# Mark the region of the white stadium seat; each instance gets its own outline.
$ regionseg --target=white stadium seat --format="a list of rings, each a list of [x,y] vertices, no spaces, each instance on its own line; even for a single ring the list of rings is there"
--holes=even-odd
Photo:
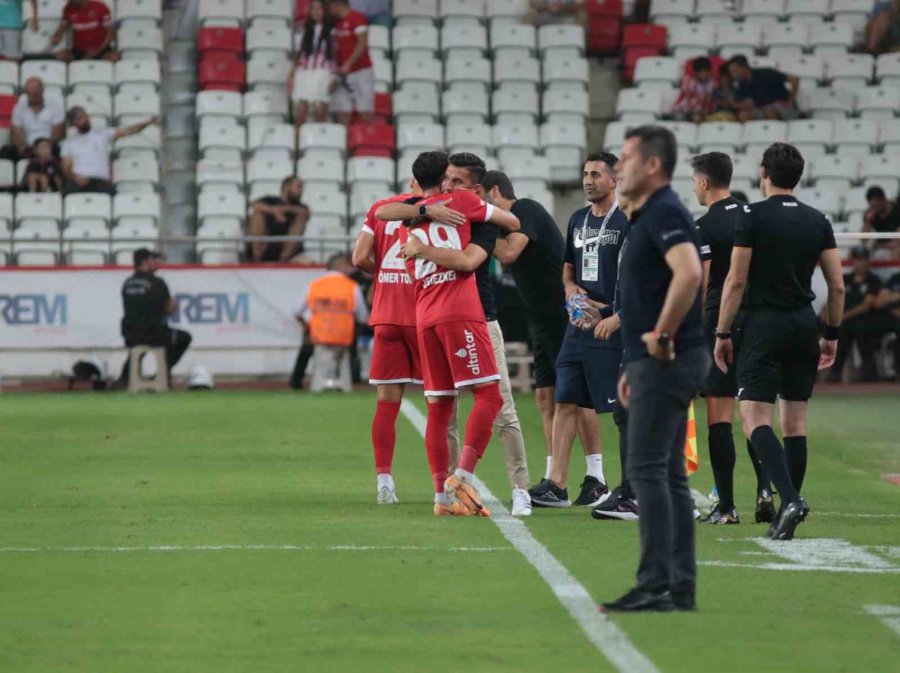
[[[206,156],[210,149],[223,149],[231,151],[228,155],[239,161],[246,148],[246,132],[243,126],[235,125],[213,121],[206,121],[201,124],[199,136],[199,149],[202,156]]]
[[[446,129],[446,141],[451,152],[460,151],[459,148],[466,146],[480,148],[474,152],[479,155],[488,153],[493,147],[493,132],[491,127],[486,124],[478,122],[479,123],[449,123]]]
[[[900,152],[900,125],[892,120],[879,123],[880,128],[879,137],[880,142],[884,144],[884,153],[896,153]]]
[[[201,194],[216,192],[234,193],[239,194],[244,185],[244,172],[242,162],[224,160],[202,159],[197,162],[195,182]]]
[[[830,156],[817,161],[813,161],[807,172],[812,183],[821,191],[830,191],[840,194],[847,192],[853,183],[859,179],[860,161],[859,157],[847,156]]]
[[[670,130],[675,135],[678,147],[680,153],[690,153],[692,149],[697,143],[697,125],[689,122],[684,122],[664,121],[659,124]]]
[[[248,92],[243,95],[242,109],[244,118],[249,119],[261,117],[273,122],[287,121],[289,104],[286,91],[265,90]]]
[[[809,26],[804,23],[794,21],[786,23],[781,23],[766,27],[764,38],[765,43],[769,48],[769,55],[781,59],[801,56],[808,43],[809,37]]]
[[[112,198],[109,194],[95,193],[78,193],[66,195],[63,204],[66,226],[68,227],[80,225],[87,223],[100,225],[104,230],[108,230],[112,221]]]
[[[440,12],[439,16],[443,19],[454,18],[467,18],[479,20],[485,17],[485,8],[486,0],[441,0],[440,5]]]
[[[543,60],[543,78],[545,83],[574,82],[580,83],[587,87],[589,82],[589,66],[586,58],[568,52],[552,50],[546,53]]]
[[[732,157],[733,173],[733,180],[737,180],[748,181],[755,184],[759,182],[760,164],[761,157],[751,157],[745,154],[737,154]]]
[[[347,236],[343,225],[344,217],[338,217],[330,215],[322,215],[314,211],[306,225],[305,236],[313,238],[319,238]],[[306,243],[305,248],[306,255],[314,262],[325,263],[331,255],[337,252],[343,252],[346,244],[335,241],[318,241]]]
[[[822,21],[829,13],[829,0],[790,0],[786,3],[785,14],[788,20],[799,20],[803,21],[807,20]]]
[[[325,154],[313,153],[298,160],[296,167],[296,174],[303,180],[305,185],[311,185],[317,183],[327,183],[339,189],[344,183],[345,177],[345,162],[343,158]]]
[[[804,155],[808,148],[813,147],[819,148],[823,153],[831,141],[833,134],[833,123],[829,120],[806,119],[808,120],[793,120],[788,122],[787,137],[787,142],[796,145]]]
[[[394,28],[392,34],[393,51],[397,56],[407,50],[414,51],[423,51],[431,53],[437,53],[439,46],[440,34],[437,28],[430,24],[415,23],[407,25],[399,25]]]
[[[154,193],[117,193],[113,199],[113,220],[117,226],[144,226],[149,225],[158,228],[161,213],[160,196]]]
[[[697,136],[697,142],[701,152],[721,151],[731,154],[742,144],[742,124],[734,122],[708,122],[699,125]]]
[[[695,5],[694,0],[653,0],[650,6],[650,18],[653,23],[669,25],[672,23],[678,23],[689,20],[694,17]]]
[[[716,46],[716,27],[709,24],[679,24],[668,27],[668,47],[677,57],[677,50],[681,48],[700,48],[707,52]]]
[[[364,183],[372,183],[380,186],[382,199],[392,189],[396,173],[396,165],[393,159],[385,157],[360,156],[348,159],[346,170],[346,182],[352,190],[354,186]]]
[[[241,193],[218,192],[200,193],[198,200],[198,209],[197,214],[199,226],[218,226],[233,227],[240,231],[247,214],[247,210],[244,197]]]
[[[662,82],[668,84],[677,84],[680,80],[682,73],[682,69],[679,64],[678,60],[673,57],[653,57],[649,56],[638,59],[635,70],[634,77],[635,84],[639,86],[652,82]]]
[[[269,156],[277,156],[289,159],[293,159],[295,153],[294,149],[295,141],[295,129],[292,124],[282,123],[274,123],[268,119],[261,117],[255,117],[248,122],[247,131],[247,150],[254,156],[264,155]]]
[[[75,106],[79,106],[83,108],[94,122],[98,117],[103,119],[104,124],[108,126],[113,114],[113,101],[108,89],[103,87],[97,88],[87,88],[81,87],[66,98],[65,105],[65,109],[70,109]]]
[[[244,0],[198,0],[197,17],[201,24],[234,26],[239,25],[243,22],[245,14]]]
[[[583,54],[585,49],[585,30],[579,26],[560,24],[553,24],[540,27],[538,31],[538,47],[541,52],[557,49],[577,51],[579,54]]]
[[[536,149],[540,147],[539,132],[538,127],[533,124],[497,124],[493,130],[493,146],[498,148],[505,147],[523,147]]]
[[[789,57],[778,61],[779,68],[785,72],[797,76],[801,82],[801,87],[814,86],[818,83],[824,80],[825,75],[824,60],[819,56],[802,55],[798,57]]]
[[[63,218],[62,198],[60,194],[52,193],[18,193],[15,198],[15,215],[17,227],[21,227],[31,223],[50,223],[59,228]]]
[[[160,125],[150,125],[137,134],[121,138],[115,141],[113,149],[114,156],[129,156],[144,155],[159,156],[162,146]]]
[[[16,185],[17,181],[16,176],[16,168],[14,162],[10,160],[4,159],[0,161],[0,187],[6,188],[10,188]]]
[[[118,189],[124,191],[138,191],[153,192],[159,184],[160,172],[159,162],[154,157],[145,155],[143,156],[125,157],[117,159],[113,162],[113,176]]]
[[[370,52],[379,52],[385,55],[389,54],[391,50],[390,46],[391,34],[390,28],[383,26],[374,24],[370,24],[367,31],[368,37],[368,44]]]
[[[114,97],[114,107],[116,120],[118,125],[126,125],[147,119],[148,117],[160,115],[160,98],[158,93],[146,91],[140,92],[133,92],[122,90]]]
[[[451,86],[456,83],[478,83],[483,85],[486,91],[492,81],[491,61],[477,53],[455,52],[444,60],[444,75],[443,84]]]
[[[444,116],[447,123],[458,120],[465,121],[482,121],[487,119],[489,115],[489,98],[487,92],[480,84],[466,83],[456,83],[444,91],[442,95],[442,107]]]
[[[275,23],[268,20],[264,23],[257,22],[248,29],[245,36],[247,53],[252,54],[258,51],[263,52],[269,51],[280,52],[286,57],[292,51],[292,32],[290,28],[282,24]]]
[[[741,7],[741,12],[746,18],[766,17],[773,18],[779,21],[785,12],[785,0],[744,0]]]
[[[787,138],[787,123],[782,121],[769,120],[747,121],[743,126],[742,140],[746,147],[745,152],[755,159],[760,158],[767,147],[775,142],[785,142]]]
[[[525,24],[510,23],[504,22],[492,22],[490,30],[490,45],[496,56],[500,56],[496,51],[507,49],[525,49],[533,53],[537,47],[537,32],[535,27]]]
[[[831,80],[833,85],[855,90],[859,90],[865,88],[873,78],[875,63],[874,57],[868,54],[841,54],[827,59],[826,64],[827,77]]]
[[[347,216],[347,198],[345,193],[337,189],[330,188],[320,183],[313,188],[306,189],[304,195],[304,201],[309,207],[312,212],[318,215],[329,215],[340,217],[345,223]]]
[[[856,103],[856,107],[861,118],[868,119],[890,120],[895,118],[897,112],[900,108],[900,89],[888,86],[879,86],[877,87],[867,87],[859,92]]]
[[[358,182],[353,185],[350,192],[349,206],[350,221],[354,223],[363,221],[372,205],[377,201],[386,197],[386,191],[392,191],[386,183],[364,182]]]
[[[252,191],[255,184],[265,182],[277,184],[275,194],[279,193],[281,181],[294,174],[294,162],[289,158],[265,156],[258,156],[247,162],[246,175],[246,183]]]
[[[629,121],[643,121],[650,122],[655,120],[662,111],[661,96],[657,90],[640,89],[621,89],[616,104],[616,114],[620,117],[628,116]]]
[[[879,126],[877,120],[847,119],[834,121],[832,143],[836,144],[836,155],[855,156],[868,155],[878,143]]]
[[[247,86],[252,90],[262,87],[271,86],[277,86],[280,90],[284,88],[292,65],[291,61],[281,54],[273,52],[257,52],[251,55],[247,63]]]
[[[0,62],[0,94],[5,95],[14,95],[18,92],[19,84],[19,64],[16,62],[4,60]]]
[[[70,265],[102,265],[106,263],[110,246],[110,231],[102,223],[86,221],[69,225],[63,232],[63,254],[65,262]]]
[[[749,55],[757,51],[760,47],[762,38],[759,26],[751,23],[743,23],[739,24],[719,24],[717,31],[717,40],[720,47],[720,55],[724,58],[729,58],[734,55],[739,54]]]
[[[130,265],[132,261],[132,255],[134,250],[144,247],[156,247],[155,242],[159,235],[158,228],[150,223],[135,221],[126,221],[114,227],[110,233],[112,241],[111,247],[113,252],[113,258],[110,262],[120,265]]]
[[[860,171],[862,179],[867,181],[884,179],[889,180],[895,180],[900,179],[900,162],[896,162],[896,158],[885,153],[883,154],[877,154],[862,158]],[[17,202],[17,217],[18,215],[18,200]]]
[[[541,81],[541,65],[537,58],[523,53],[494,60],[494,82],[496,86],[501,86],[505,83],[512,82],[519,82],[530,83],[537,87]],[[548,82],[552,78],[546,78]]]
[[[31,77],[39,77],[44,82],[45,92],[52,87],[63,89],[67,86],[67,71],[65,63],[53,60],[32,60],[22,62],[20,69],[20,87],[23,87],[26,81]]]
[[[60,231],[55,223],[44,220],[34,220],[19,226],[13,233],[13,245],[16,263],[23,266],[27,265],[50,266],[55,265],[59,262],[60,240]]]
[[[394,80],[397,86],[402,86],[409,82],[426,82],[439,85],[442,81],[442,62],[429,53],[417,51],[403,51],[395,62],[395,75]]]
[[[210,120],[232,121],[236,124],[243,115],[243,104],[241,94],[236,92],[215,90],[198,91],[196,98],[195,113],[198,121],[205,119]]]
[[[452,24],[446,25],[442,28],[440,37],[441,41],[441,49],[444,54],[452,53],[456,50],[471,51],[485,51],[488,45],[488,37],[486,28],[477,23],[466,23],[462,24]]]
[[[876,76],[879,80],[881,84],[886,85],[896,86],[900,85],[900,52],[892,52],[894,53],[883,54],[878,57],[876,63]]]
[[[529,0],[486,0],[486,14],[489,18],[502,20],[517,21],[524,17],[529,8]]]
[[[515,83],[507,83],[497,88],[492,96],[492,112],[497,120],[511,121],[528,118],[533,119],[538,118],[540,101],[537,91],[527,84]]]
[[[503,170],[514,183],[518,187],[520,180],[539,180],[545,183],[551,182],[552,176],[552,171],[550,163],[546,157],[538,156],[532,156],[526,161],[520,161],[508,162],[504,161],[503,166]]]
[[[442,148],[445,146],[444,125],[435,123],[406,123],[397,126],[397,146],[400,151],[411,149],[424,151]]]
[[[848,25],[840,23],[832,22],[823,24],[815,30],[810,32],[810,44],[815,54],[834,53],[846,53],[853,45],[853,29]]]
[[[438,18],[438,0],[394,0],[392,10],[393,16],[397,19],[421,19],[434,20]]]
[[[158,61],[152,60],[121,60],[115,64],[114,80],[117,87],[128,84],[151,84],[158,88],[161,80],[160,65]],[[86,61],[85,63],[100,63],[97,61]],[[70,83],[71,81],[71,69],[74,63],[70,65]]]
[[[302,126],[300,132],[300,149],[304,151],[311,148],[320,149],[328,149],[338,151],[342,155],[346,154],[347,136],[346,127],[341,124],[329,123],[307,123]]]
[[[546,121],[567,122],[579,121],[583,123],[589,115],[590,109],[589,93],[583,89],[574,90],[565,88],[551,88],[544,91],[542,109]]]
[[[833,87],[818,87],[807,93],[801,87],[801,94],[805,101],[805,108],[811,110],[813,117],[834,120],[847,117],[853,112],[856,95],[851,91]]]
[[[246,0],[245,15],[247,21],[252,22],[259,19],[280,19],[288,23],[293,23],[294,7],[294,2],[291,0]]]
[[[21,46],[23,55],[27,57],[34,57],[44,55],[50,56],[53,51],[62,48],[58,45],[53,47],[50,42],[61,21],[53,19],[61,16],[61,11],[48,14],[42,14],[39,9],[40,19],[39,29],[37,32],[27,29],[21,31]],[[23,15],[25,7],[29,7],[30,3],[25,2],[23,6]],[[45,16],[55,18],[44,18]]]
[[[550,163],[553,182],[571,182],[580,179],[584,150],[587,143],[587,129],[583,124],[561,123],[544,123],[540,128],[541,144]]]
[[[425,82],[410,82],[405,84],[393,93],[393,106],[395,118],[398,122],[402,120],[417,121],[436,121],[440,115],[438,91],[436,84]]]
[[[73,88],[81,86],[94,87],[100,86],[105,87],[109,90],[114,85],[114,67],[112,63],[104,61],[97,60],[93,61],[75,61],[68,65],[68,86]]]

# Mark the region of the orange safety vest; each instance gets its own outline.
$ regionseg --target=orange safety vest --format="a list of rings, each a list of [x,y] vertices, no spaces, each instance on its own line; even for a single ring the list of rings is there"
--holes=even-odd
[[[312,316],[309,324],[312,344],[347,347],[353,342],[355,330],[355,310],[357,283],[343,274],[325,275],[312,282],[309,288],[308,306]]]

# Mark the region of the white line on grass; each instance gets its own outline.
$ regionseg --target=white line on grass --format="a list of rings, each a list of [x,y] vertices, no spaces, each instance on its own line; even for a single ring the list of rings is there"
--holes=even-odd
[[[548,550],[534,538],[523,522],[511,516],[503,505],[482,481],[476,479],[476,485],[485,503],[491,511],[491,519],[505,537],[537,571],[555,595],[576,621],[588,638],[617,669],[624,673],[660,673],[655,665],[633,645],[624,632],[597,609],[597,605],[588,592]],[[405,399],[400,407],[407,418],[424,438],[426,418],[413,403]]]
[[[888,605],[867,605],[865,608],[866,613],[872,616],[878,617],[882,622],[900,636],[900,607]]]
[[[378,551],[436,551],[459,552],[485,552],[512,551],[512,547],[441,547],[408,545],[402,546],[358,545],[330,545],[326,546],[308,545],[152,545],[150,546],[86,546],[64,547],[8,547],[0,548],[0,553],[29,553],[52,552],[68,553],[87,552],[185,552],[228,551],[344,551],[355,552]]]
[[[707,561],[697,561],[697,566],[735,568],[746,568],[758,570],[789,571],[812,571],[842,573],[869,574],[883,574],[900,573],[900,568],[887,568],[881,569],[873,568],[813,565],[786,563],[762,563],[758,564],[742,563],[714,560]]]

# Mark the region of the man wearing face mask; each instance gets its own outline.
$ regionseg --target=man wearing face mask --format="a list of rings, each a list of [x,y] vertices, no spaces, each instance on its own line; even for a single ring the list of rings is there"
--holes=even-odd
[[[158,121],[156,116],[134,125],[118,128],[93,129],[87,112],[81,106],[75,106],[67,112],[66,119],[69,125],[74,127],[77,133],[71,134],[62,144],[61,154],[63,171],[66,181],[66,193],[89,192],[97,192],[113,194],[115,190],[111,181],[110,158],[113,144],[116,140],[136,134]]]

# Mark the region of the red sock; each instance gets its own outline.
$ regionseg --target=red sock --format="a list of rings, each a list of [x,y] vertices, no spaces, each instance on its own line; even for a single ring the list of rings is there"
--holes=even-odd
[[[444,483],[448,475],[449,465],[449,450],[447,440],[447,434],[454,407],[455,401],[454,397],[441,397],[428,404],[427,420],[425,437],[426,451],[428,461],[434,484],[435,493],[444,493]]]
[[[372,423],[371,434],[374,451],[376,474],[391,473],[396,437],[396,420],[401,406],[401,402],[378,401],[375,414]]]
[[[492,434],[492,425],[503,404],[498,382],[490,385],[473,389],[474,405],[467,419],[464,448],[461,454],[459,465],[460,469],[474,473],[476,463],[484,454]]]

